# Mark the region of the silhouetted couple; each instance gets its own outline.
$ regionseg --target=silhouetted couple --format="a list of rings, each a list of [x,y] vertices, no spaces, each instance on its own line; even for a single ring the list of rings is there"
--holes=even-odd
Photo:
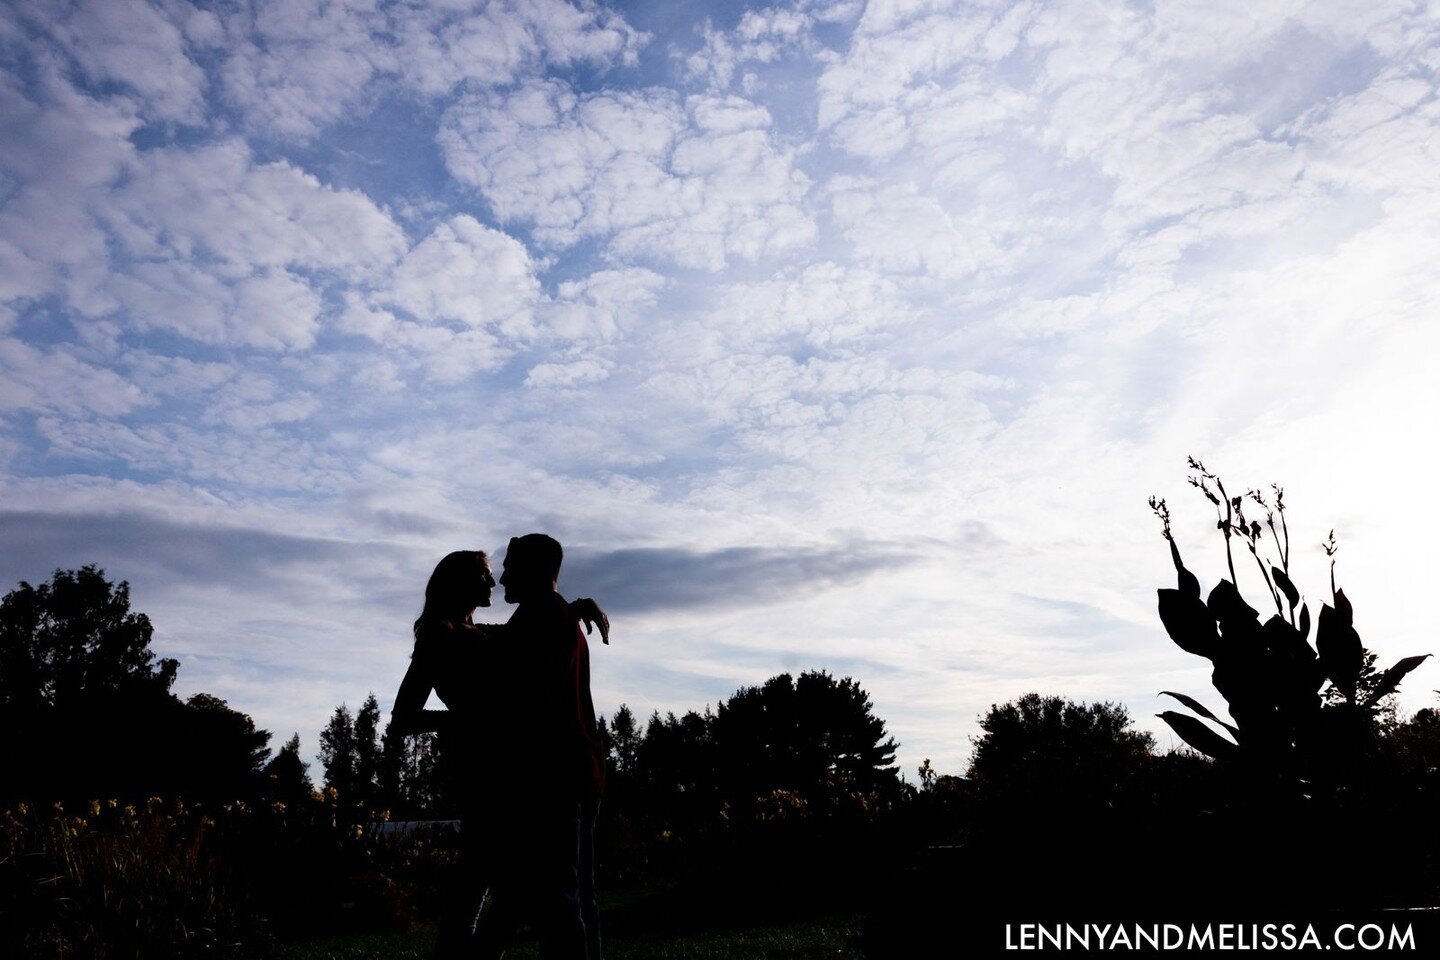
[[[567,603],[556,590],[562,558],[561,544],[541,533],[510,540],[500,578],[505,600],[519,606],[506,624],[475,624],[471,618],[476,607],[490,606],[495,580],[484,552],[459,550],[440,560],[426,587],[424,609],[414,625],[415,648],[396,699],[392,721],[400,732],[442,731],[442,746],[459,772],[462,825],[460,862],[437,937],[435,957],[499,958],[522,920],[530,920],[539,934],[545,960],[600,960],[600,931],[594,892],[594,823],[604,782],[604,758],[590,692],[588,646],[579,624],[600,625],[602,639],[608,643],[608,619],[593,599]],[[442,711],[422,709],[432,688],[449,709]]]

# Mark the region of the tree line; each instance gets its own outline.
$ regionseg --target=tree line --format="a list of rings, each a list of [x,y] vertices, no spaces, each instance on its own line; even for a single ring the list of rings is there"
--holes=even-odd
[[[203,692],[182,700],[171,691],[180,665],[150,650],[153,627],[147,615],[131,610],[128,583],[113,583],[94,565],[55,573],[47,584],[23,583],[0,599],[0,720],[12,734],[0,741],[4,800],[143,796],[165,792],[210,799],[260,794],[297,798],[315,791],[297,734],[272,753],[270,733],[219,698]],[[712,707],[640,718],[625,704],[599,722],[610,753],[610,794],[617,804],[676,817],[700,810],[754,811],[757,804],[833,805],[845,796],[887,803],[915,792],[894,764],[896,744],[858,681],[810,670],[741,688]],[[1076,797],[1104,797],[1155,754],[1150,736],[1133,730],[1124,707],[1029,695],[991,708],[982,719],[966,778],[938,777],[928,762],[919,769],[918,790],[957,789],[961,783],[1033,802],[1056,788]],[[355,711],[337,706],[320,735],[321,782],[358,810],[406,818],[448,817],[454,814],[443,743],[436,735],[392,736],[373,693]],[[1388,699],[1374,709],[1369,751],[1384,770],[1413,777],[1434,777],[1440,764],[1440,714],[1430,708],[1401,720]],[[1359,670],[1359,692],[1380,690],[1382,679],[1370,655]],[[1344,707],[1327,688],[1326,709]],[[505,750],[504,730],[495,731],[496,751]]]
[[[113,582],[91,564],[76,570],[57,570],[46,584],[21,583],[0,600],[0,723],[15,734],[0,740],[0,801],[144,797],[159,794],[218,800],[265,795],[283,801],[308,797],[316,790],[297,734],[272,752],[271,733],[218,697],[201,692],[182,700],[172,690],[180,664],[152,652],[153,625],[146,615],[131,609],[128,582]],[[894,761],[896,744],[858,681],[812,671],[778,675],[696,712],[653,714],[642,723],[625,704],[599,723],[610,752],[610,794],[617,802],[652,811],[747,810],[767,798],[821,805],[843,795],[895,798],[903,785]],[[424,819],[455,815],[453,776],[441,736],[392,734],[372,692],[355,711],[337,706],[319,736],[322,782],[353,815]],[[506,750],[505,730],[494,731],[497,756]]]
[[[858,681],[810,670],[795,676],[780,674],[758,686],[743,687],[711,708],[680,714],[655,712],[642,724],[624,703],[609,718],[599,717],[600,733],[609,753],[608,798],[626,809],[669,812],[679,815],[724,807],[742,810],[776,796],[788,796],[801,803],[820,804],[842,795],[896,798],[903,787],[894,759],[896,744]],[[441,734],[396,735],[382,725],[380,705],[372,692],[355,712],[344,704],[335,708],[319,737],[324,785],[360,809],[405,820],[455,816],[453,777]],[[493,731],[495,756],[506,755],[506,731]]]

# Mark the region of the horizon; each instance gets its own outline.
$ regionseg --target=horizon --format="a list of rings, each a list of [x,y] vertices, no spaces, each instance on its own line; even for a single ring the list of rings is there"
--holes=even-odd
[[[1204,663],[1167,639],[1154,600],[1175,578],[1148,496],[1167,498],[1185,559],[1208,592],[1226,570],[1209,505],[1184,483],[1191,454],[1239,490],[1279,483],[1286,489],[1296,582],[1316,613],[1329,591],[1324,535],[1340,539],[1337,576],[1381,665],[1436,650],[1424,554],[1440,536],[1427,444],[1439,412],[1436,244],[1440,209],[1440,22],[1407,4],[1008,3],[582,3],[239,5],[89,0],[60,9],[0,10],[0,579],[4,590],[93,562],[132,587],[132,606],[155,621],[155,653],[180,659],[177,693],[219,695],[282,743],[297,731],[312,765],[328,714],[374,692],[387,715],[410,651],[409,629],[433,564],[451,549],[485,549],[497,561],[509,536],[543,529],[564,543],[563,594],[596,597],[613,618],[612,644],[591,643],[596,710],[697,710],[779,673],[821,670],[859,680],[899,745],[898,767],[961,774],[982,714],[1027,692],[1123,704],[1161,750],[1178,743],[1156,714],[1168,688],[1221,708]],[[1428,659],[1400,689],[1403,711],[1436,705],[1437,667]],[[1244,552],[1239,587],[1258,610],[1265,592]]]

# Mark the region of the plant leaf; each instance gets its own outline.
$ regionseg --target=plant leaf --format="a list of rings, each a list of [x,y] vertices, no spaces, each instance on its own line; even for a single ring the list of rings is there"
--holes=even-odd
[[[1191,597],[1176,589],[1161,589],[1157,591],[1159,615],[1168,634],[1175,643],[1188,653],[1212,658],[1219,642],[1215,623],[1204,603],[1199,600],[1198,595]]]
[[[1308,640],[1311,624],[1311,619],[1308,604],[1301,604],[1298,626],[1299,631],[1302,638]]]
[[[1373,706],[1386,696],[1395,691],[1403,677],[1421,664],[1430,654],[1404,658],[1386,670],[1374,692],[1365,703],[1366,708]]]
[[[1341,617],[1343,623],[1347,625],[1353,625],[1353,607],[1341,588],[1337,590],[1334,597],[1336,613]]]
[[[1237,745],[1221,736],[1197,718],[1173,711],[1165,711],[1158,714],[1185,742],[1195,749],[1215,759],[1229,759],[1239,751]]]
[[[1317,629],[1316,642],[1320,663],[1326,675],[1351,703],[1355,701],[1357,679],[1364,663],[1364,648],[1357,633],[1342,613],[1326,604],[1322,606]]]
[[[1222,631],[1228,633],[1237,628],[1242,629],[1251,624],[1258,626],[1258,612],[1248,605],[1232,582],[1222,579],[1211,592],[1206,603],[1215,620],[1219,621]]]
[[[1289,608],[1293,611],[1299,602],[1299,591],[1284,571],[1277,567],[1272,566],[1271,571],[1274,581],[1284,594],[1288,602]]]
[[[1276,614],[1266,621],[1261,630],[1269,653],[1283,661],[1294,663],[1307,663],[1316,660],[1316,653],[1296,627],[1292,626],[1283,616]]]
[[[1177,586],[1181,593],[1194,599],[1200,599],[1200,585],[1197,577],[1184,567],[1178,547],[1173,538],[1169,542],[1172,560],[1177,572]]]
[[[1238,740],[1240,736],[1240,732],[1235,726],[1220,719],[1201,703],[1187,695],[1171,691],[1161,691],[1161,695],[1165,695],[1173,697],[1203,717],[1223,726]]]

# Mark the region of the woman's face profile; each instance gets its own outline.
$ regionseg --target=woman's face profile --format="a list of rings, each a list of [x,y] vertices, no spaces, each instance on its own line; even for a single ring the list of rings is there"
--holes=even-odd
[[[496,583],[487,559],[480,562],[476,589],[477,607],[487,607],[491,605],[493,592]]]

